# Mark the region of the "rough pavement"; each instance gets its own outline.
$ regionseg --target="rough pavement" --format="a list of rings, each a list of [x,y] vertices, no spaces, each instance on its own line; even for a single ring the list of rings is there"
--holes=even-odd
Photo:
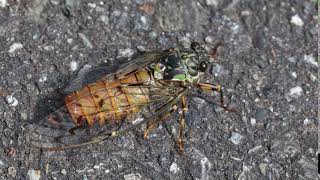
[[[1,135],[0,150],[0,179],[127,179],[296,179],[318,179],[316,155],[318,151],[318,136],[317,99],[319,78],[317,72],[319,66],[317,48],[317,4],[311,0],[304,1],[250,0],[201,0],[197,1],[189,0],[166,1],[154,0],[88,1],[64,0],[30,0],[24,1],[0,0],[0,131]],[[191,41],[198,41],[209,49],[223,41],[223,49],[219,49],[219,56],[216,63],[211,65],[210,74],[202,80],[223,85],[228,105],[237,109],[239,114],[225,112],[216,106],[217,94],[210,96],[196,92],[188,98],[189,112],[187,116],[186,151],[184,156],[179,155],[175,145],[175,139],[178,128],[176,115],[170,117],[168,121],[153,132],[148,141],[142,139],[143,128],[137,129],[120,138],[92,146],[59,152],[43,152],[30,147],[29,138],[32,134],[32,126],[38,115],[45,114],[56,102],[51,100],[59,98],[57,90],[61,88],[80,71],[104,63],[115,65],[120,63],[119,59],[129,57],[139,51],[160,50],[177,46],[189,46]]]

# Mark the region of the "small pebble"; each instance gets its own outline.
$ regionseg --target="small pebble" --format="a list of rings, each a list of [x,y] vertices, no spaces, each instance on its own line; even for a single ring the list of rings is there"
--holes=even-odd
[[[14,95],[8,95],[6,98],[6,100],[9,105],[9,106],[14,107],[18,105],[18,100],[14,97],[12,96]]]
[[[141,23],[144,25],[148,24],[147,23],[147,20],[145,16],[141,16],[140,19]]]
[[[27,174],[30,180],[39,180],[41,176],[41,172],[38,170],[29,170]]]
[[[23,45],[20,43],[15,43],[11,45],[8,52],[11,53],[12,53],[23,48]]]
[[[72,71],[76,71],[78,68],[78,63],[75,61],[71,61],[70,64],[70,70]]]
[[[217,7],[219,3],[219,0],[206,0],[206,4],[209,6],[213,5],[213,6]]]
[[[208,35],[205,39],[205,42],[211,44],[214,42],[213,38],[209,36]]]
[[[292,72],[291,75],[295,80],[297,77],[297,73],[296,72]]]
[[[155,39],[157,37],[157,33],[153,31],[152,30],[149,34],[149,36],[151,39]]]
[[[17,172],[15,168],[11,166],[11,167],[8,168],[8,175],[12,176],[10,177],[15,177]]]
[[[266,174],[266,170],[268,165],[265,163],[261,163],[260,165],[259,163],[259,168],[261,173],[265,176]]]
[[[310,55],[304,55],[303,57],[303,61],[316,67],[318,67],[318,63],[315,58],[312,54],[308,54]]]
[[[40,84],[41,83],[47,81],[47,77],[44,75],[42,75],[39,79]]]
[[[294,97],[300,97],[302,95],[303,91],[303,90],[300,86],[296,86],[296,87],[291,88],[289,94],[289,96]]]
[[[83,180],[88,180],[88,178],[86,174],[83,175]]]
[[[247,10],[243,11],[241,11],[241,16],[250,16],[251,14],[251,12]]]
[[[251,118],[250,121],[251,125],[254,126],[256,125],[256,119],[255,118]]]
[[[111,171],[108,169],[106,169],[105,172],[107,174]]]
[[[94,171],[94,169],[88,169],[87,172],[89,173],[93,173]]]
[[[317,80],[317,77],[313,74],[311,72],[309,76],[311,81],[314,82]]]
[[[25,112],[21,112],[20,114],[20,118],[25,121],[28,119],[28,114]]]
[[[88,37],[84,34],[82,33],[78,33],[79,36],[82,40],[85,46],[91,49],[93,48],[93,46],[91,42]]]
[[[123,49],[119,50],[119,56],[122,57],[130,57],[134,54],[134,50],[129,48],[125,49]]]
[[[96,169],[100,169],[100,166],[98,165],[94,165],[94,167],[92,168]]]
[[[124,175],[124,179],[127,180],[141,180],[141,175],[137,173],[133,173],[135,174],[130,174]]]
[[[0,6],[1,8],[5,8],[7,5],[7,0],[0,0]]]
[[[68,38],[67,41],[68,44],[70,44],[74,41],[73,40],[72,38]]]
[[[310,119],[306,118],[303,123],[304,125],[308,125],[312,123],[312,121]]]
[[[67,173],[66,169],[62,169],[61,172],[61,174],[66,175],[67,175]]]
[[[303,26],[304,24],[303,20],[302,20],[298,14],[297,14],[293,16],[292,15],[290,22],[291,23],[297,26]]]
[[[172,172],[174,173],[172,174],[176,174],[177,173],[179,169],[177,163],[173,162],[171,165],[169,170]]]
[[[237,145],[241,143],[243,138],[244,137],[240,134],[236,132],[232,132],[232,134],[230,138],[230,140],[233,144]]]
[[[59,0],[50,0],[50,2],[54,5],[59,5]]]
[[[109,17],[105,15],[101,15],[99,18],[100,21],[102,22],[106,25],[110,24],[109,23]]]
[[[88,3],[88,6],[91,8],[96,8],[96,4],[94,3]]]
[[[49,51],[50,51],[54,50],[54,46],[50,45],[47,46],[46,47],[45,45],[44,50]]]

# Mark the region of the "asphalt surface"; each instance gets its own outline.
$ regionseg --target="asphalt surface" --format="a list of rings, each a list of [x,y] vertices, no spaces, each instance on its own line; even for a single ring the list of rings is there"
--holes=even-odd
[[[228,1],[216,0],[197,1],[189,0],[168,1],[152,0],[90,1],[60,0],[44,0],[12,1],[0,0],[0,109],[0,177],[4,179],[156,179],[318,179],[317,169],[318,135],[318,84],[317,21],[317,5],[315,1],[239,0]],[[33,129],[37,123],[58,104],[58,99],[62,99],[59,92],[79,71],[91,68],[103,63],[113,66],[121,64],[120,59],[127,58],[140,51],[162,50],[171,47],[184,46],[188,47],[192,41],[197,41],[210,50],[220,42],[224,45],[219,50],[218,61],[210,66],[209,74],[202,80],[224,86],[226,104],[239,110],[239,114],[226,112],[217,106],[218,95],[214,93],[208,95],[194,91],[193,95],[188,96],[189,111],[187,115],[186,150],[183,156],[178,153],[175,140],[178,129],[178,116],[174,115],[152,133],[149,140],[142,140],[143,128],[139,128],[122,137],[91,146],[59,152],[46,152],[30,147],[30,137],[35,136]],[[49,133],[50,129],[43,127],[43,131]]]

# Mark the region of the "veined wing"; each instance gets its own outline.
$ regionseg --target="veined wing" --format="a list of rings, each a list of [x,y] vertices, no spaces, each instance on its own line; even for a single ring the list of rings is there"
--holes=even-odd
[[[124,76],[128,74],[136,71],[146,67],[151,64],[159,61],[163,58],[174,52],[172,50],[168,49],[169,50],[159,51],[161,52],[156,51],[152,52],[146,52],[141,55],[138,57],[126,63],[122,64],[116,72],[116,77],[120,79],[124,77]]]
[[[55,144],[53,140],[49,140],[49,144],[40,140],[32,140],[32,146],[46,150],[62,150],[66,149],[79,147],[87,145],[92,144],[98,143],[108,139],[120,136],[131,130],[159,117],[159,116],[163,115],[171,110],[172,106],[178,103],[182,96],[187,95],[188,89],[181,87],[177,88],[176,86],[169,86],[161,90],[164,91],[163,96],[161,100],[155,100],[141,105],[139,113],[135,113],[134,116],[128,116],[121,121],[115,126],[111,124],[107,124],[111,126],[109,128],[107,125],[104,131],[97,131],[97,133],[93,135],[88,136],[78,135],[65,135],[59,138],[59,142]],[[132,121],[132,118],[136,115],[141,115],[140,120],[138,121]],[[142,88],[150,88],[155,89],[150,85],[136,85]],[[168,97],[167,95],[169,91],[171,93]],[[127,87],[134,86],[131,85]],[[51,146],[49,147],[45,145]]]
[[[145,52],[139,56],[126,63],[125,63],[120,66],[110,66],[105,64],[94,68],[84,73],[80,74],[68,84],[64,91],[66,93],[70,93],[80,89],[86,85],[96,82],[99,79],[103,77],[107,79],[117,77],[115,78],[121,79],[126,75],[146,67],[153,63],[160,61],[163,57],[167,56],[173,52],[169,48],[169,50],[149,52]]]

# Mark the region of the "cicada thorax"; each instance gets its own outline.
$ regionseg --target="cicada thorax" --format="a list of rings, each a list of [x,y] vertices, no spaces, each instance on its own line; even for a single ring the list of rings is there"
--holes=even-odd
[[[120,80],[116,76],[107,78],[103,78],[92,84],[87,85],[80,90],[72,93],[66,96],[65,99],[66,106],[74,122],[77,126],[81,126],[86,122],[91,127],[97,122],[101,125],[108,123],[117,123],[129,115],[138,112],[141,106],[149,102],[150,100],[148,89],[140,86],[130,86],[132,85],[141,84],[145,82],[150,82],[153,78],[152,72],[147,68],[128,74]]]

